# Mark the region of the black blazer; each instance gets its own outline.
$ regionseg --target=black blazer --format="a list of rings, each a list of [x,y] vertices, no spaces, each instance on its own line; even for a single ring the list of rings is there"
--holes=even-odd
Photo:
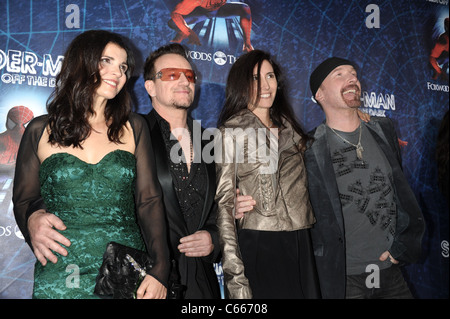
[[[317,221],[311,232],[322,294],[323,298],[345,298],[346,275],[345,234],[343,216],[335,174],[331,161],[329,146],[326,136],[326,124],[321,124],[310,134],[313,141],[305,153],[305,161],[308,177],[308,185],[311,202]],[[386,157],[392,169],[396,196],[397,214],[396,232],[393,243],[389,251],[394,258],[403,262],[414,262],[419,259],[421,252],[421,243],[425,227],[421,209],[403,173],[401,163],[401,155],[397,137],[394,127],[390,119],[384,118],[371,117],[371,121],[365,124]]]
[[[169,240],[169,246],[171,253],[171,257],[177,262],[178,272],[181,278],[181,283],[187,286],[186,298],[220,298],[217,276],[213,267],[213,263],[220,261],[220,248],[216,223],[217,209],[214,199],[216,190],[215,162],[205,163],[207,171],[207,191],[200,221],[197,230],[207,230],[211,235],[212,241],[214,245],[214,250],[209,256],[198,258],[187,257],[179,252],[177,247],[181,238],[190,235],[183,217],[173,185],[172,176],[169,169],[168,158],[164,141],[155,113],[153,109],[150,113],[144,116],[149,126],[153,149],[155,157],[157,176],[161,186],[163,195],[163,199],[166,211]],[[202,296],[192,295],[189,294],[192,285],[197,285],[200,290],[204,292]],[[196,280],[198,283],[193,283],[191,278],[195,272],[199,276],[207,277]],[[188,117],[188,125],[192,131],[193,123],[193,119]],[[202,141],[201,146],[203,152],[203,147],[212,141]],[[201,270],[193,269],[200,266]]]

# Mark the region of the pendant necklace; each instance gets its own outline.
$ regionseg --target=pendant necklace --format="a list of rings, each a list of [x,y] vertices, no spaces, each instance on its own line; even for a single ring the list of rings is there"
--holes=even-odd
[[[356,155],[359,161],[363,159],[363,155],[362,154],[364,150],[361,144],[362,128],[360,123],[359,130],[359,137],[358,144],[356,144],[356,145],[350,142],[346,139],[337,133],[334,129],[330,127],[331,130],[340,138],[345,142],[355,147],[356,149]]]

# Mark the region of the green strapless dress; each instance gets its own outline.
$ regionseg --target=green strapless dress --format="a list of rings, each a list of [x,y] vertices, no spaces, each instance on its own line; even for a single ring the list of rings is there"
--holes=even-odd
[[[98,164],[89,164],[68,153],[61,153],[53,154],[42,163],[39,174],[41,186],[41,194],[45,201],[48,211],[62,219],[68,229],[60,232],[71,241],[71,246],[66,248],[69,254],[65,257],[58,254],[58,261],[55,265],[49,261],[45,267],[37,261],[35,266],[33,298],[65,298],[69,299],[82,298],[98,298],[93,293],[98,270],[101,265],[104,251],[108,242],[115,241],[144,251],[145,247],[136,219],[134,197],[136,166],[134,155],[126,151],[118,150],[108,153]]]

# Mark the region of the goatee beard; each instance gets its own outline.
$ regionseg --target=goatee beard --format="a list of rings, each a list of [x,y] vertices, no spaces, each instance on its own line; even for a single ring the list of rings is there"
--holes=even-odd
[[[350,85],[346,87],[341,91],[341,94],[343,94],[343,92],[354,89],[355,91],[355,98],[351,100],[345,99],[343,96],[343,99],[347,106],[353,108],[359,108],[361,105],[361,93],[359,87],[356,85]]]
[[[350,101],[345,100],[345,104],[346,103],[348,107],[354,108],[358,108],[360,107],[362,103],[361,102],[359,98],[358,100],[354,100]]]
[[[190,104],[188,105],[183,105],[173,104],[173,106],[175,109],[179,109],[186,110],[190,108]]]

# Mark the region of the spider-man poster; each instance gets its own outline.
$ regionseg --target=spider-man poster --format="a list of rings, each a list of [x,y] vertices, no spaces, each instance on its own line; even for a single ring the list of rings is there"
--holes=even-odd
[[[174,1],[167,1],[168,5],[173,8],[170,13],[169,27],[175,31],[175,35],[169,42],[181,43],[186,39],[188,44],[198,45],[207,44],[210,46],[218,47],[222,44],[228,48],[236,45],[242,41],[242,52],[248,52],[254,49],[251,43],[252,16],[250,6],[244,2],[220,0],[209,0],[205,1],[187,0],[180,0],[173,6]],[[218,23],[223,23],[222,29],[218,28]],[[224,22],[216,18],[223,18]],[[238,22],[239,27],[233,24]],[[237,32],[239,39],[236,36]]]
[[[433,26],[432,41],[432,47],[430,51],[430,64],[433,70],[432,73],[432,79],[437,80],[448,81],[449,77],[449,17],[448,12],[444,12],[435,15],[433,20],[435,21]]]

